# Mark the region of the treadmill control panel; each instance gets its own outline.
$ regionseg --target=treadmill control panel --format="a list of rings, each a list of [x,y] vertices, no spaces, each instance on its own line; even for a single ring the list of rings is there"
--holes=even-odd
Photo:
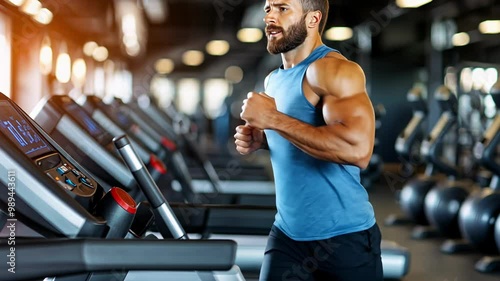
[[[62,159],[59,154],[52,154],[37,159],[35,160],[37,165],[43,169],[47,175],[57,182],[59,186],[80,196],[87,196],[92,195],[96,187],[95,181],[85,175],[70,164]]]
[[[94,180],[85,175],[69,163],[65,158],[60,155],[52,145],[32,127],[31,123],[18,112],[8,101],[0,100],[0,133],[2,133],[18,148],[26,155],[32,159],[37,165],[42,170],[60,186],[76,195],[84,197],[94,196],[97,184]]]

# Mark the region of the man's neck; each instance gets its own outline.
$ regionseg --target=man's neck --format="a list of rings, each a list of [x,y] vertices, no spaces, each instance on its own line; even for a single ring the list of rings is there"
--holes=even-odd
[[[323,44],[319,35],[317,36],[308,36],[305,41],[301,45],[294,49],[290,51],[285,53],[281,53],[282,60],[284,69],[288,69],[294,67],[305,59],[318,47]]]

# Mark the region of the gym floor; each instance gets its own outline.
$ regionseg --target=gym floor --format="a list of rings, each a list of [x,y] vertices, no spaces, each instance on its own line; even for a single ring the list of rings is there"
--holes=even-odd
[[[393,172],[387,170],[378,182],[369,191],[371,201],[374,206],[378,223],[381,229],[384,240],[392,240],[409,249],[411,253],[411,265],[409,274],[402,280],[407,281],[487,281],[500,280],[500,274],[486,274],[480,273],[474,270],[474,265],[476,261],[480,259],[482,255],[478,253],[472,253],[452,255],[442,254],[439,249],[445,238],[434,238],[423,240],[415,240],[411,238],[411,234],[413,225],[391,226],[384,226],[384,220],[391,214],[402,214],[395,198],[394,190],[404,183],[401,177],[396,176],[397,167],[393,167]],[[396,187],[391,189],[391,185]]]

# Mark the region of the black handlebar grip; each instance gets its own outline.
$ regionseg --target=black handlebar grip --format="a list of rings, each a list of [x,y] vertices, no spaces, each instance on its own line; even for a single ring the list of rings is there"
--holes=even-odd
[[[140,158],[135,155],[137,155],[133,149],[128,139],[125,135],[112,139],[115,145],[122,157],[134,176],[149,202],[154,209],[158,207],[165,202],[165,200],[157,186]]]
[[[135,151],[125,135],[113,139],[114,143],[123,159],[135,178],[153,209],[155,220],[160,231],[164,237],[170,233],[175,239],[188,239],[187,235],[174,213],[166,201],[160,190],[152,178],[144,164]]]

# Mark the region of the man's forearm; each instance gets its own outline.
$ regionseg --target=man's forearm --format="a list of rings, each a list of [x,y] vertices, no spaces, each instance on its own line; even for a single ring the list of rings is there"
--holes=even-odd
[[[345,164],[351,164],[359,166],[361,161],[365,158],[367,154],[371,154],[371,148],[367,152],[367,145],[360,143],[360,138],[353,130],[348,128],[344,124],[339,123],[316,127],[296,119],[283,114],[278,114],[271,124],[273,130],[277,131],[281,135],[307,154],[319,159]]]

